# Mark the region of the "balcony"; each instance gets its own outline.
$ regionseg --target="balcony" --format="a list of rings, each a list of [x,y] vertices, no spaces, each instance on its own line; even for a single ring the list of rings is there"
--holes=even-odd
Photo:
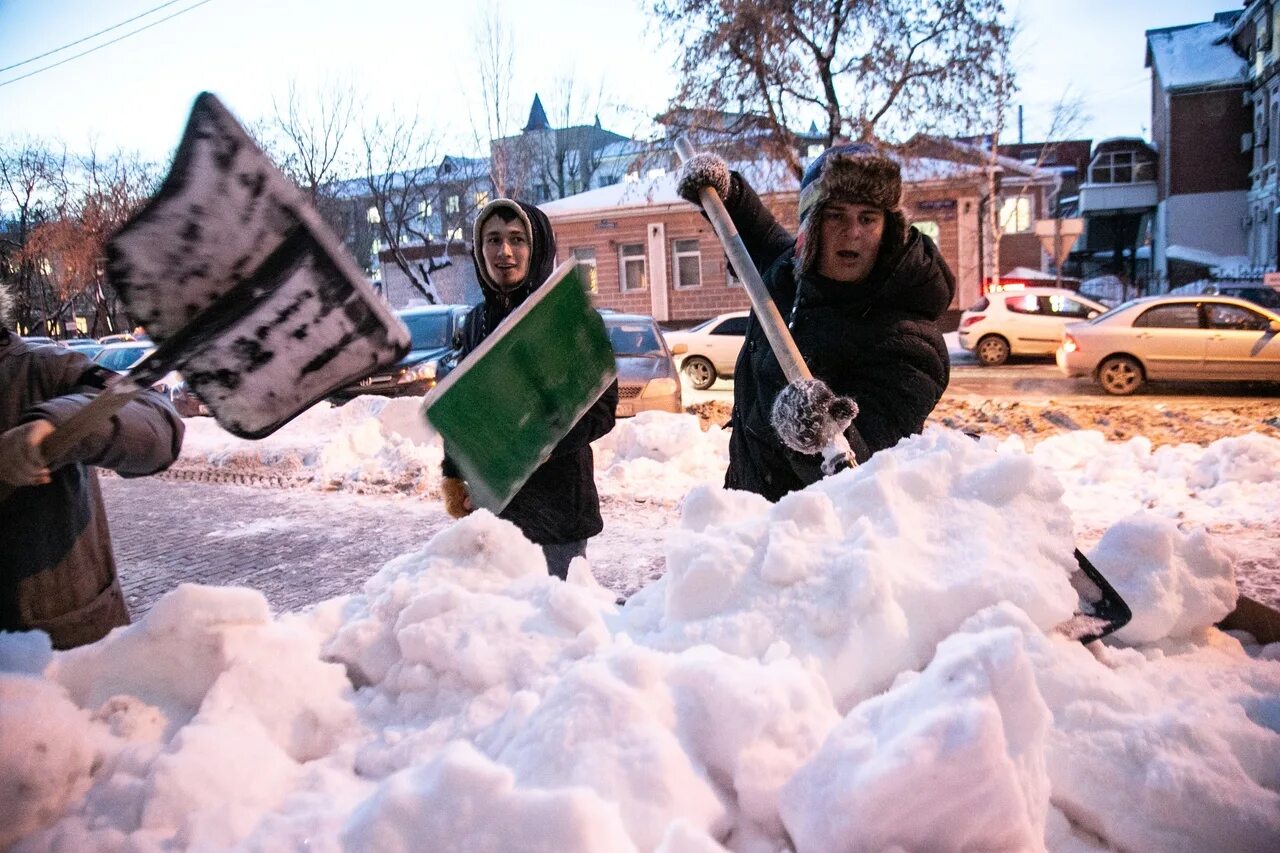
[[[1154,209],[1158,201],[1157,183],[1153,180],[1135,183],[1087,183],[1079,186],[1079,214],[1084,215],[1108,213],[1133,212]]]

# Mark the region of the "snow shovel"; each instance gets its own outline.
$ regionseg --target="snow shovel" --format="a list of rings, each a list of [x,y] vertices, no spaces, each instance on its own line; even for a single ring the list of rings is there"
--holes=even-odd
[[[744,284],[755,314],[789,382],[813,379],[812,374],[799,352],[776,306],[750,256],[716,189],[704,186],[699,192],[702,209],[711,223],[732,265]],[[857,465],[854,454],[844,433],[837,433],[822,451],[822,472],[828,475]],[[688,139],[682,135],[675,140],[675,148],[683,163],[697,154]]]
[[[732,264],[744,283],[754,311],[789,382],[812,377],[752,260],[716,189],[704,186],[699,193],[702,207],[718,236]],[[1074,553],[1079,569],[1071,574],[1071,582],[1081,599],[1081,611],[1056,628],[1058,632],[1084,643],[1091,642],[1115,631],[1131,619],[1131,611],[1115,590],[1078,548]],[[857,464],[846,437],[841,433],[823,451],[822,473],[829,475]],[[675,147],[682,163],[696,154],[686,136],[676,138]]]
[[[333,391],[405,356],[411,339],[405,325],[378,296],[303,195],[273,165],[215,96],[204,92],[197,97],[171,170],[155,196],[107,244],[107,274],[131,314],[159,346],[127,375],[116,380],[47,438],[40,448],[45,459],[56,462],[85,435],[170,371],[179,370],[219,424],[234,435],[254,439],[264,437]]]
[[[586,412],[610,386],[616,377],[616,361],[602,318],[590,305],[573,258],[567,260],[425,397],[422,413],[433,429],[441,435],[446,452],[462,472],[474,504],[498,514]]]

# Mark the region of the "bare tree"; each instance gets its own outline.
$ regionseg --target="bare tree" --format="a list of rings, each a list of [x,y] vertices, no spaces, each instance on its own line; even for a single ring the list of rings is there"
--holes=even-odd
[[[35,313],[44,315],[54,298],[38,257],[29,244],[33,232],[51,219],[63,204],[67,193],[65,150],[55,151],[41,140],[11,138],[0,145],[0,189],[4,190],[0,202],[0,281],[8,285],[15,298],[19,326],[30,329]]]
[[[675,104],[712,110],[750,112],[764,116],[771,129],[773,154],[788,161],[798,176],[801,170],[790,128],[802,117],[822,115],[821,128],[828,144],[842,138],[872,141],[906,136],[913,132],[957,133],[976,127],[985,107],[996,93],[995,62],[1006,37],[1003,0],[652,0],[652,11],[681,48],[681,84]]]
[[[514,131],[511,98],[511,82],[514,77],[514,58],[516,54],[513,36],[493,0],[489,1],[481,10],[473,26],[473,42],[479,92],[478,98],[468,99],[480,103],[483,113],[478,119],[473,114],[471,118],[478,148],[490,150],[490,180],[498,197],[508,197],[522,189],[512,184],[515,177],[524,173],[523,164],[511,161],[519,152],[491,146],[492,141],[504,138]]]
[[[440,235],[433,233],[431,227],[439,208],[438,187],[435,182],[438,157],[434,135],[422,128],[416,114],[411,118],[400,118],[393,113],[373,119],[362,128],[362,138],[365,155],[364,177],[370,205],[367,217],[380,236],[380,241],[414,288],[433,304],[441,301],[430,275],[448,265],[447,244],[441,261],[431,254],[431,244]],[[411,262],[405,250],[408,245],[417,242],[425,248],[426,258]]]

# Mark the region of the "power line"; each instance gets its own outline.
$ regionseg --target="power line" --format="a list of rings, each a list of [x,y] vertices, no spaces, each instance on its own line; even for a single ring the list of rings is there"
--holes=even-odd
[[[87,36],[31,58],[0,68],[0,73],[31,63],[79,44],[116,29],[176,3],[181,0],[167,0],[169,1],[126,20]]]
[[[193,10],[212,1],[210,0],[199,0],[199,2],[123,35],[89,49],[73,55],[57,62],[5,81],[0,81],[0,87],[3,87],[67,63],[82,57],[135,35],[159,24]]]

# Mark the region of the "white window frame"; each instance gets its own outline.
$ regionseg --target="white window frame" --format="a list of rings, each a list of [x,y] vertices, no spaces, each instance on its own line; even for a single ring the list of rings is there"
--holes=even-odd
[[[446,200],[446,213],[451,214],[459,213],[460,203],[459,196],[455,195],[449,195]]]
[[[1005,234],[1026,233],[1032,229],[1031,200],[1026,194],[1004,198],[999,213],[1000,231]]]
[[[702,286],[703,278],[701,263],[702,256],[700,240],[696,238],[673,239],[671,245],[673,284],[674,289],[679,290],[695,289]],[[680,263],[683,258],[696,258],[697,264],[697,281],[693,283],[684,283]],[[686,244],[686,248],[681,249],[680,244]],[[692,244],[692,251],[688,248],[687,244]]]
[[[648,289],[648,260],[644,242],[620,244],[618,248],[619,282],[620,293],[634,292],[641,292]],[[642,285],[638,287],[628,287],[628,267],[639,261]],[[639,254],[627,254],[628,250],[639,248]]]

